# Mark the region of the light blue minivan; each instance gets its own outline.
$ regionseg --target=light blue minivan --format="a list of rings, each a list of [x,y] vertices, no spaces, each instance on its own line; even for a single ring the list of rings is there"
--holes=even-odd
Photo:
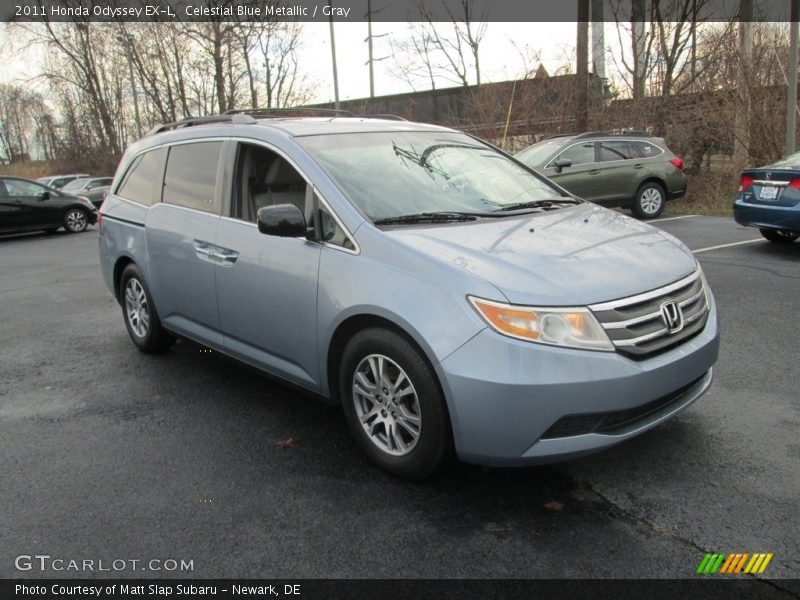
[[[715,304],[698,262],[683,244],[660,230],[574,197],[503,152],[471,136],[445,128],[385,118],[299,117],[253,110],[161,126],[126,150],[100,217],[100,260],[107,285],[122,306],[124,321],[133,342],[144,352],[165,351],[178,336],[189,338],[267,372],[341,406],[356,439],[375,464],[398,476],[422,479],[442,467],[453,453],[463,461],[491,465],[527,465],[571,458],[609,447],[654,427],[689,406],[709,388],[720,339]]]

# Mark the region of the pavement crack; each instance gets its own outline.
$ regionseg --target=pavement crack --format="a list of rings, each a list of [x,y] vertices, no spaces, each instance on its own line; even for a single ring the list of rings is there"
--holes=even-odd
[[[655,535],[663,539],[678,543],[696,550],[701,554],[712,553],[713,549],[705,548],[692,540],[668,531],[654,523],[633,513],[616,503],[610,498],[594,487],[590,482],[579,479],[573,479],[575,489],[580,489],[596,496],[605,506],[606,512],[612,517],[629,523],[641,531],[651,535]],[[800,593],[782,586],[771,579],[759,577],[753,574],[747,574],[748,577],[770,586],[777,590],[788,594],[793,598],[800,600]]]

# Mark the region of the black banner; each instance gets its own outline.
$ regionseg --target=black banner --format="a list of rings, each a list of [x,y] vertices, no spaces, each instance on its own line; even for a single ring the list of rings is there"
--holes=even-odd
[[[595,600],[702,598],[706,600],[728,600],[732,598],[797,599],[800,588],[799,580],[760,580],[749,577],[704,577],[684,580],[381,580],[318,580],[314,579],[292,580],[144,580],[122,579],[68,580],[0,580],[0,596],[3,600],[40,599],[74,599],[128,600],[146,598],[157,600],[177,598],[237,598],[325,600],[389,600],[393,599],[414,600],[527,600],[556,597],[562,600],[574,598],[591,598]]]
[[[411,22],[422,21],[443,22],[454,21],[519,22],[574,22],[578,20],[578,1],[486,0],[427,0],[423,2],[391,0],[0,0],[0,21],[34,22],[39,21],[111,22],[232,21],[281,21],[326,22],[332,19],[338,22]],[[658,0],[659,14],[663,21],[727,21],[738,19],[740,0],[710,0],[695,3]],[[755,0],[752,15],[747,19],[754,21],[785,21],[789,19],[790,0]],[[604,0],[602,15],[587,15],[587,19],[610,22],[627,22],[631,20],[631,0]]]

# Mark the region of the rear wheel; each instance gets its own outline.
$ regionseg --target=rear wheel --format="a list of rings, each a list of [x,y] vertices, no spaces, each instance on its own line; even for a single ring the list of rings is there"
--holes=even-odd
[[[762,228],[761,227],[760,232],[764,238],[774,243],[787,244],[794,242],[800,235],[800,233],[786,230],[778,230]]]
[[[636,194],[632,208],[633,215],[640,219],[651,219],[659,216],[664,209],[666,200],[666,195],[663,187],[655,182],[648,182],[641,185]]]
[[[429,476],[445,465],[451,453],[452,437],[446,405],[434,373],[420,352],[405,338],[389,330],[378,328],[372,328],[357,333],[349,342],[343,354],[339,372],[339,391],[347,421],[360,446],[375,464],[394,475],[410,479],[421,479]]]
[[[67,232],[72,233],[79,233],[84,231],[88,225],[88,216],[87,212],[79,208],[71,208],[65,213],[64,220],[64,226]]]
[[[163,352],[175,342],[175,337],[163,329],[148,289],[139,270],[134,264],[129,264],[123,272],[120,283],[122,310],[126,327],[133,342],[142,352],[149,353]]]

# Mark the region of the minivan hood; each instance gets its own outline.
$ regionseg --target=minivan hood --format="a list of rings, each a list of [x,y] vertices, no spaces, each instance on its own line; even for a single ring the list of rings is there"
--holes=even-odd
[[[625,297],[663,286],[691,273],[696,269],[696,262],[690,251],[675,238],[653,227],[616,212],[588,203],[549,212],[493,220],[485,219],[469,223],[393,229],[385,231],[392,238],[434,259],[471,273],[493,284],[514,304],[545,305],[586,305]]]

